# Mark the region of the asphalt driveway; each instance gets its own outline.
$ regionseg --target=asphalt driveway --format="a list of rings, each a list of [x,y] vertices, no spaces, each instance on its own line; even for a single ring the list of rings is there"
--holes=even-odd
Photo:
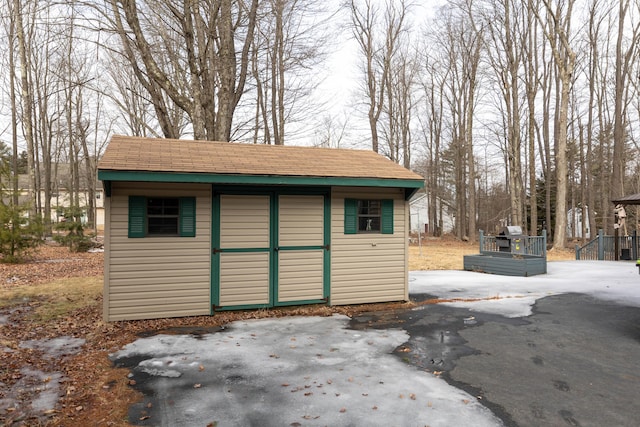
[[[640,406],[637,401],[640,391],[640,309],[602,300],[583,294],[563,294],[542,298],[534,305],[532,315],[522,318],[511,318],[440,305],[431,305],[395,316],[381,316],[374,313],[353,320],[352,327],[393,327],[400,324],[409,333],[410,339],[394,353],[422,369],[442,372],[441,377],[451,384],[475,396],[508,426],[637,426],[640,419]]]
[[[467,272],[429,272],[417,274],[412,298],[419,302],[433,297],[421,291],[430,287],[439,298],[459,296],[461,302],[426,305],[402,312],[372,312],[350,319],[343,316],[273,319],[233,323],[222,330],[179,330],[177,334],[151,336],[133,342],[111,357],[116,365],[129,367],[134,385],[147,396],[129,409],[132,425],[301,426],[637,426],[640,418],[638,361],[640,356],[640,282],[634,267],[618,263],[560,263],[549,267],[549,274],[535,278],[511,278]]]

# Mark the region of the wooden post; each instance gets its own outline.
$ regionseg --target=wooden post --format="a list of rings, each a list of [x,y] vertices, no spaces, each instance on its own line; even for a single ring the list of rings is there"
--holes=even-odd
[[[614,231],[614,260],[617,261],[619,260],[619,228],[615,228]]]
[[[598,232],[598,260],[604,260],[604,238],[603,229],[599,229]]]

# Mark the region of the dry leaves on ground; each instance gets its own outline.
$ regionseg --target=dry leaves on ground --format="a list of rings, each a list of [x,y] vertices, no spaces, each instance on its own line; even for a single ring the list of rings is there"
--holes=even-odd
[[[0,354],[3,362],[0,371],[0,402],[11,387],[22,377],[21,370],[27,366],[47,372],[61,372],[64,377],[62,395],[55,410],[44,413],[29,412],[30,399],[36,398],[34,393],[25,392],[20,395],[21,406],[0,414],[0,421],[5,425],[62,425],[70,427],[92,425],[127,426],[127,408],[142,397],[129,386],[126,370],[114,368],[107,356],[142,335],[161,332],[185,331],[191,328],[203,328],[220,326],[236,320],[297,315],[315,315],[326,316],[336,313],[352,316],[369,311],[386,312],[388,316],[394,316],[394,310],[412,307],[413,303],[378,304],[338,307],[310,306],[218,313],[214,316],[107,323],[102,321],[102,298],[99,292],[83,306],[61,314],[51,321],[43,321],[34,316],[38,309],[50,304],[53,298],[44,294],[32,299],[0,305]],[[8,291],[22,287],[37,287],[62,278],[87,278],[87,283],[100,280],[103,273],[103,253],[72,253],[63,247],[47,245],[40,248],[30,262],[14,265],[0,263],[0,290]],[[21,347],[21,343],[27,340],[54,338],[63,336],[86,339],[80,353],[48,359],[42,350]],[[427,246],[427,258],[440,253],[438,259],[456,262],[463,252],[476,250],[474,245],[458,242],[446,242],[440,245],[432,241]],[[418,248],[411,247],[412,255]]]

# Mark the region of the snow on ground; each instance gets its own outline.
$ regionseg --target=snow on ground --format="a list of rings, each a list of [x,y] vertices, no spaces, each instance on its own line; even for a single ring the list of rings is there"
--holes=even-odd
[[[402,361],[390,353],[409,338],[404,330],[350,330],[346,316],[287,318],[234,322],[223,332],[201,335],[160,335],[137,340],[111,356],[119,364],[131,357],[134,375],[143,373],[152,377],[145,387],[153,387],[152,421],[154,425],[205,425],[216,422],[220,425],[306,426],[325,425],[362,425],[364,419],[369,426],[497,426],[503,424],[474,397],[448,384],[443,380]],[[472,302],[451,302],[447,304],[513,317],[529,315],[536,300],[554,294],[577,292],[640,307],[640,278],[634,264],[621,262],[581,262],[549,262],[548,274],[530,277],[511,277],[463,271],[435,271],[411,272],[409,293],[434,295],[446,299],[479,299]],[[138,409],[141,413],[150,404],[142,401]]]
[[[196,337],[184,335],[160,335],[137,340],[112,356],[115,360],[130,357],[140,361],[134,369],[134,374],[145,373],[156,377],[152,385],[154,392],[150,421],[155,425],[207,425],[211,423],[222,426],[258,425],[265,426],[343,426],[356,425],[381,426],[496,426],[502,423],[472,396],[451,386],[432,374],[420,371],[391,354],[395,348],[408,340],[407,332],[392,329],[358,331],[347,329],[349,319],[345,316],[284,318],[233,322],[225,331]],[[145,410],[147,403],[142,402],[140,410]]]
[[[458,307],[466,307],[475,311],[491,313],[512,317],[528,316],[535,301],[546,296],[565,293],[582,293],[606,300],[618,302],[633,306],[640,306],[640,277],[634,263],[609,261],[565,261],[548,263],[547,274],[525,277],[504,276],[464,271],[423,271],[410,273],[410,294],[424,293],[434,295],[442,299],[480,299],[479,301],[465,302],[461,301],[446,303]]]

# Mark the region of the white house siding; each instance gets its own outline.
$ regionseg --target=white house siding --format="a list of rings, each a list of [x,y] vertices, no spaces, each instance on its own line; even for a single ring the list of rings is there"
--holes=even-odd
[[[404,199],[404,189],[355,188],[333,188],[331,202],[331,304],[336,305],[408,300],[407,246],[408,232],[407,228],[408,214],[407,203]],[[367,233],[344,235],[344,198],[365,199],[394,199],[394,234]]]
[[[108,228],[105,232],[105,268],[104,307],[105,319],[109,321],[205,315],[210,313],[211,190],[209,185],[189,184],[113,182],[111,197],[105,200]],[[128,238],[128,199],[130,195],[153,197],[196,197],[196,237],[164,237]]]

